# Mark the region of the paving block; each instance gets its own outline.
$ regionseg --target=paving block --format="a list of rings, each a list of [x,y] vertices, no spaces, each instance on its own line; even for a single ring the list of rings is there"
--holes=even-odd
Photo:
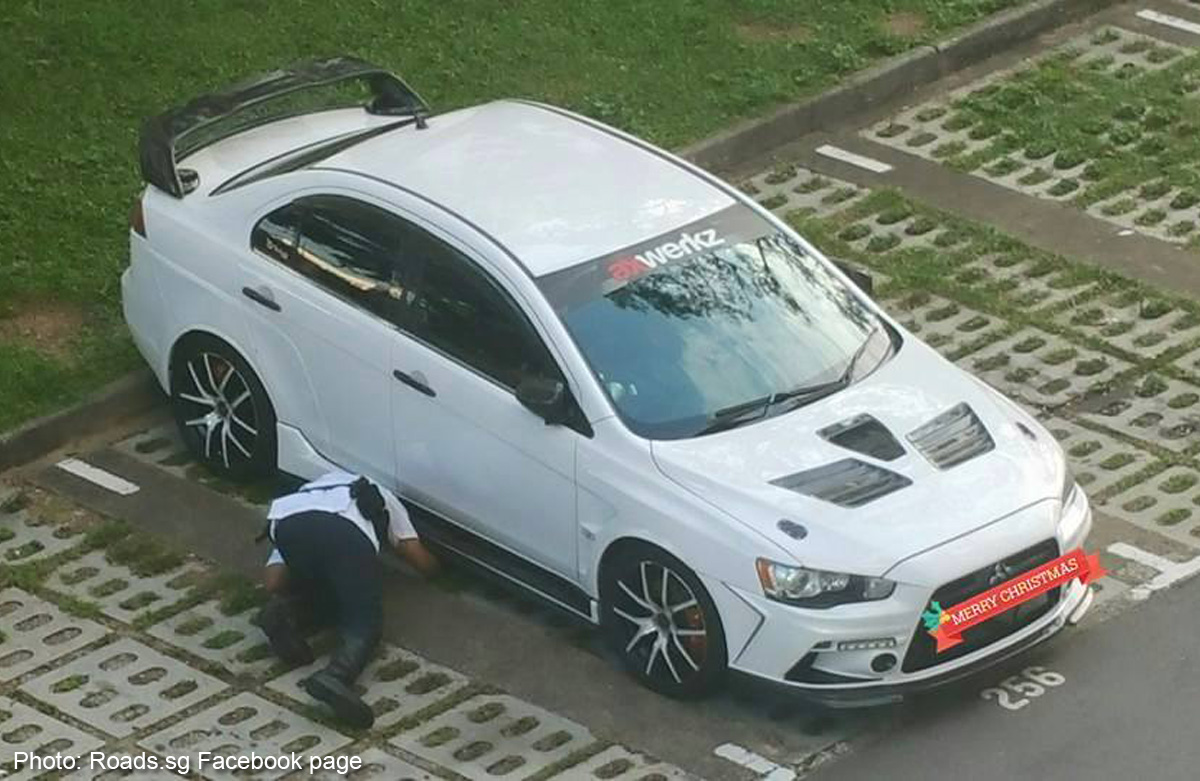
[[[364,752],[354,752],[347,755],[362,758],[362,766],[357,770],[344,774],[328,770],[319,771],[311,775],[306,770],[287,777],[289,781],[302,781],[309,779],[316,781],[441,781],[441,777],[379,749],[370,749]],[[346,752],[332,752],[337,755]]]
[[[272,668],[275,661],[261,629],[251,622],[257,609],[252,609],[231,617],[221,612],[219,601],[211,600],[187,609],[152,627],[149,634],[199,657],[222,666],[232,675],[263,675]]]
[[[1168,350],[1200,338],[1200,321],[1187,311],[1173,307],[1163,299],[1147,298],[1135,293],[1113,295],[1090,301],[1078,307],[1061,312],[1054,319],[1061,324],[1143,358],[1150,359]]]
[[[263,757],[296,753],[302,757],[323,756],[349,744],[350,738],[268,701],[250,692],[244,692],[234,697],[220,702],[170,727],[143,738],[139,744],[142,748],[166,755],[190,755],[192,768],[199,769],[202,776],[209,779],[239,778],[258,779],[273,779],[292,774],[292,769],[225,771],[209,767],[199,768],[198,756],[203,750],[215,755],[235,757],[256,754]]]
[[[455,774],[479,781],[498,778],[526,778],[571,754],[594,744],[592,735],[582,726],[507,695],[479,695],[465,701],[458,706],[392,739],[393,745],[427,761],[452,769]]]
[[[1075,345],[1061,337],[1029,327],[956,361],[959,365],[975,373],[1006,394],[1039,406],[1058,406],[1083,395],[1095,385],[1107,382],[1131,366],[1123,360]]]
[[[61,566],[51,575],[46,584],[52,590],[78,599],[98,604],[105,615],[122,622],[131,623],[144,613],[171,605],[189,596],[205,569],[195,564],[186,564],[166,573],[150,577],[138,576],[125,566],[108,563],[103,550],[96,550]]]
[[[988,254],[963,265],[955,274],[954,281],[972,287],[986,287],[998,292],[1007,300],[1025,309],[1044,309],[1071,303],[1088,295],[1099,284],[1094,280],[1081,280],[1071,276],[1067,270],[1043,260],[1017,254]]]
[[[578,765],[572,767],[552,776],[555,780],[568,781],[684,781],[695,778],[681,769],[628,750],[620,746],[612,746]]]
[[[1191,378],[1192,382],[1200,385],[1200,347],[1185,353],[1179,357],[1172,361],[1172,365],[1184,373]]]
[[[469,682],[466,677],[450,669],[431,663],[419,656],[393,645],[382,644],[373,661],[359,677],[357,688],[376,715],[376,727],[385,727],[414,714],[453,694]],[[321,659],[311,665],[292,670],[271,681],[268,688],[302,702],[311,702],[311,698],[300,685],[301,681],[324,666],[328,659]]]
[[[1005,328],[1006,322],[997,317],[980,313],[944,298],[921,291],[907,294],[884,303],[885,308],[909,330],[926,343],[951,359],[965,354],[988,341]]]
[[[1068,201],[1087,189],[1084,174],[1090,159],[1062,168],[1053,150],[1030,153],[992,146],[1005,130],[1000,126],[979,122],[969,113],[956,110],[961,98],[999,83],[1051,57],[1073,58],[1080,67],[1121,78],[1157,71],[1178,62],[1187,49],[1114,26],[1085,33],[1013,68],[997,71],[937,98],[909,108],[862,131],[871,140],[932,161],[976,165],[973,175],[1014,191],[1046,200]],[[1147,190],[1121,194],[1087,208],[1090,213],[1117,225],[1174,242],[1185,242],[1197,228],[1200,206],[1180,190],[1156,185]]]
[[[816,174],[808,169],[793,165],[783,165],[754,177],[743,186],[743,190],[767,208],[781,215],[785,215],[798,211],[805,215],[823,217],[842,210],[864,197],[869,190],[839,179]]]
[[[16,588],[8,588],[0,592],[0,625],[4,629],[0,641],[0,682],[8,682],[102,638],[108,632],[105,627],[92,621],[67,615],[53,604]]]
[[[68,526],[55,526],[48,523],[42,523],[23,509],[12,512],[0,511],[0,565],[18,565],[38,560],[55,554],[72,546],[78,542],[79,532]]]
[[[1098,432],[1061,418],[1053,417],[1041,421],[1063,447],[1079,485],[1084,488],[1089,497],[1093,498],[1103,493],[1117,483],[1142,470],[1155,460],[1153,455],[1105,433]]]
[[[1109,498],[1104,504],[1105,513],[1158,533],[1194,548],[1200,547],[1200,472],[1188,466],[1173,466],[1158,474]]]
[[[14,771],[13,759],[16,752],[27,752],[40,756],[52,757],[56,754],[78,757],[103,745],[103,741],[7,697],[0,697],[0,740],[4,745],[0,758],[0,777],[13,781],[33,778],[45,772],[25,766],[21,771]]]
[[[1200,390],[1178,380],[1149,375],[1140,379],[1128,396],[1110,401],[1098,410],[1081,414],[1080,418],[1177,452],[1200,442]]]
[[[30,695],[85,723],[116,737],[123,737],[198,703],[226,688],[223,682],[189,667],[137,641],[126,638],[91,652],[49,673],[37,677],[21,687]]]
[[[180,779],[178,775],[162,769],[153,771],[141,770],[124,770],[116,768],[110,770],[98,767],[94,769],[90,768],[86,762],[81,761],[81,768],[65,777],[71,781],[167,781]],[[114,755],[119,757],[134,756],[121,749],[115,749],[110,752],[110,756]],[[165,768],[165,758],[158,757],[159,768]]]

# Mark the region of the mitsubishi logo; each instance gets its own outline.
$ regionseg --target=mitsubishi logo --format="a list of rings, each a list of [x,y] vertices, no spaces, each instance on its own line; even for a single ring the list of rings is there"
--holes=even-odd
[[[994,586],[1004,582],[1010,578],[1014,570],[1002,561],[996,564],[988,580],[988,586]]]

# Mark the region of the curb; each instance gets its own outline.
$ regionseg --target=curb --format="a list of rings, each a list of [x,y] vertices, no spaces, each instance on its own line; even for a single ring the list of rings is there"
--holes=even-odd
[[[809,133],[830,128],[866,111],[880,102],[908,94],[919,88],[1067,23],[1086,17],[1115,4],[1119,0],[1037,0],[1031,4],[1008,10],[987,18],[946,40],[933,45],[923,45],[848,77],[841,85],[808,100],[787,105],[765,116],[749,120],[682,149],[677,153],[698,166],[717,173],[735,169]]]
[[[35,460],[77,439],[99,433],[116,422],[127,419],[147,411],[163,402],[164,396],[150,369],[141,369],[130,373],[104,387],[75,405],[59,412],[35,419],[14,430],[0,435],[0,472]]]

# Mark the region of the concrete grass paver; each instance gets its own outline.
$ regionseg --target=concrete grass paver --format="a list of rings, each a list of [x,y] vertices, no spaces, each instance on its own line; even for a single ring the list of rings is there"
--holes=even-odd
[[[1148,375],[1140,380],[1129,395],[1112,400],[1093,411],[1082,412],[1079,418],[1143,441],[1150,442],[1172,451],[1181,452],[1200,443],[1200,388],[1177,380]]]
[[[227,684],[132,639],[126,638],[93,651],[23,685],[26,693],[72,717],[116,737],[124,737],[182,711],[225,689]]]
[[[212,663],[219,665],[232,675],[264,676],[276,663],[262,632],[252,621],[256,609],[247,610],[235,615],[227,615],[221,611],[219,600],[209,600],[184,610],[148,629],[150,635]]]
[[[556,776],[560,781],[685,781],[694,778],[681,769],[619,746],[613,746]]]
[[[480,695],[466,700],[454,708],[392,739],[393,745],[425,760],[453,769],[456,774],[478,781],[496,778],[525,778],[595,744],[595,740],[585,727],[507,695]]]
[[[1111,488],[1148,467],[1156,459],[1152,454],[1110,435],[1087,428],[1064,418],[1052,417],[1041,421],[1062,446],[1075,475],[1077,481],[1094,501]]]
[[[17,588],[0,590],[0,626],[4,627],[0,642],[0,682],[12,681],[36,668],[50,663],[104,637],[108,631],[105,627],[92,621],[66,614],[57,606]]]
[[[285,778],[291,781],[441,781],[442,777],[377,748],[372,748],[360,753],[356,752],[349,755],[361,759],[361,767],[343,774],[330,770],[320,770],[311,775],[307,770],[291,774]],[[345,755],[347,752],[331,752],[336,755]]]
[[[351,738],[290,711],[249,692],[244,692],[203,710],[177,724],[143,738],[139,744],[144,748],[162,755],[190,755],[192,767],[198,769],[204,778],[213,779],[237,778],[258,779],[272,779],[292,774],[292,769],[229,771],[211,767],[199,768],[199,752],[208,752],[215,756],[243,757],[252,753],[264,757],[296,753],[303,757],[322,757],[351,743]]]
[[[47,582],[47,586],[55,591],[77,599],[98,604],[102,613],[118,621],[131,624],[142,614],[172,605],[186,598],[199,583],[204,570],[196,565],[185,564],[165,573],[148,577],[139,576],[126,566],[109,563],[103,550],[95,550],[56,569]]]
[[[78,757],[101,747],[103,740],[61,722],[31,707],[7,697],[0,697],[0,743],[4,744],[0,752],[0,776],[9,781],[21,781],[42,775],[43,771],[26,765],[20,770],[14,770],[15,752],[26,752],[42,757],[52,757],[56,754]]]
[[[459,673],[428,661],[401,648],[383,643],[372,662],[364,669],[357,683],[357,688],[375,713],[377,728],[384,728],[413,715],[456,693],[468,683],[468,679]],[[323,658],[310,665],[289,671],[271,681],[267,688],[298,701],[309,703],[314,702],[301,686],[301,681],[324,666],[328,660]]]

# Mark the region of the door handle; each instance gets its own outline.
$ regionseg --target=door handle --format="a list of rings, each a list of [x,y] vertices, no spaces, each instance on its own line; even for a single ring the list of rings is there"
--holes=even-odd
[[[251,300],[275,312],[281,312],[281,306],[273,299],[259,290],[247,286],[242,289],[242,293]]]
[[[436,391],[426,383],[425,379],[418,374],[414,375],[398,370],[394,370],[393,375],[396,379],[429,397],[436,397]]]

